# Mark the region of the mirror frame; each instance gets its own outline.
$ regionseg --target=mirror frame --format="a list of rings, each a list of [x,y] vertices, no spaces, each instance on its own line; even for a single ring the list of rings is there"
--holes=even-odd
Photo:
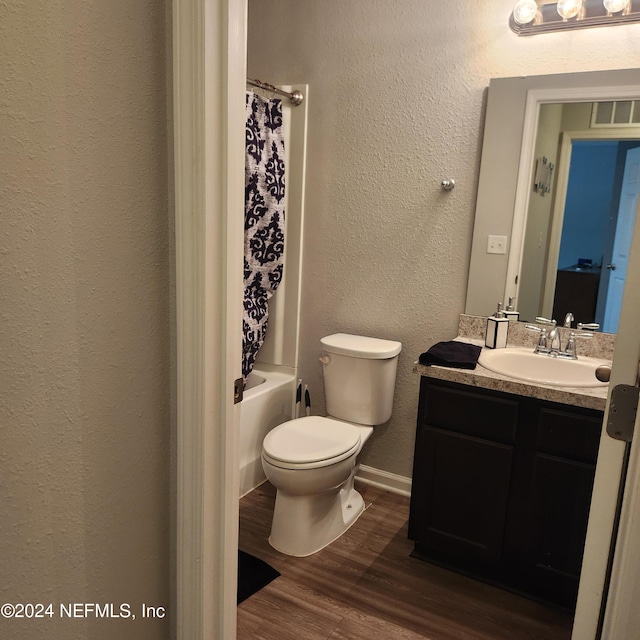
[[[640,99],[640,68],[592,72],[492,79],[489,86],[478,187],[465,313],[472,315],[487,316],[495,312],[497,302],[505,302],[509,296],[517,297],[516,277],[520,269],[530,187],[530,179],[540,105],[553,102],[588,102],[608,100]],[[487,254],[487,235],[507,236],[507,254]]]

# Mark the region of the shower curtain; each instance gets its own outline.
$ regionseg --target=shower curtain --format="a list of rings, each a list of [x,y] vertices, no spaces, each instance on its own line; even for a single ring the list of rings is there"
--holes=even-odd
[[[244,301],[243,324],[243,356],[242,371],[245,381],[252,370],[257,354],[265,339],[268,319],[268,301],[281,282],[283,270],[284,240],[284,205],[285,183],[284,144],[282,126],[282,101],[277,99],[266,99],[249,91],[246,98],[245,214],[244,237]]]

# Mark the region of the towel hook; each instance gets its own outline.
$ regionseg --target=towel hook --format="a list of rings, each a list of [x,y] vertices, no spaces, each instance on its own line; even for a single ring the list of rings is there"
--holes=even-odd
[[[443,179],[441,183],[443,190],[447,191],[451,191],[455,186],[455,180],[453,179]]]

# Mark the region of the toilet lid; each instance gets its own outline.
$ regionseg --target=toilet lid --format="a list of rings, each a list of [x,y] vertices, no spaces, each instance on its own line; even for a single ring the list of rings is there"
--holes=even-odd
[[[284,462],[299,464],[313,463],[340,457],[346,457],[358,448],[360,441],[360,431],[356,426],[328,418],[317,416],[308,416],[283,423],[269,432],[263,442],[264,453],[270,458]]]

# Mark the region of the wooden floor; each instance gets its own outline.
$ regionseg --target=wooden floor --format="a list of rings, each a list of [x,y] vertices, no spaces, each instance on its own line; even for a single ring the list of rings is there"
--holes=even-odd
[[[357,486],[369,507],[352,528],[327,548],[307,558],[294,558],[278,553],[267,542],[276,490],[266,483],[240,501],[240,549],[265,560],[283,574],[238,607],[238,640],[414,640],[420,638],[441,640],[568,640],[571,634],[572,616],[491,586],[409,557],[413,545],[407,538],[408,499],[370,486]]]

